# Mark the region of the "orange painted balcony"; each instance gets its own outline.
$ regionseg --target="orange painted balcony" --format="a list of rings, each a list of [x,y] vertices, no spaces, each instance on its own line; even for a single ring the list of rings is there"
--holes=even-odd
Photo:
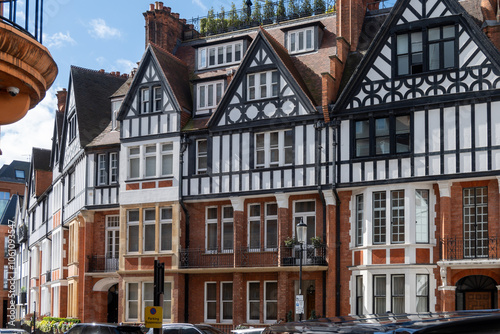
[[[25,0],[22,7],[17,5],[17,0],[0,0],[0,125],[11,124],[23,118],[29,110],[35,107],[45,96],[47,91],[53,83],[58,73],[58,68],[48,49],[41,44],[41,32],[43,8],[41,0]],[[16,17],[23,17],[24,10],[24,21],[36,24],[33,30],[29,25],[22,26],[16,22]],[[30,12],[34,18],[29,16]]]

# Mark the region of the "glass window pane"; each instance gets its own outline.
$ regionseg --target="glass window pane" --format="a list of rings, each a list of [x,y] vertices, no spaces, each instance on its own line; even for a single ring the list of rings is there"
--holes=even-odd
[[[397,60],[398,64],[398,74],[401,75],[405,75],[409,74],[409,59],[408,55],[404,55],[402,56],[398,56]]]
[[[214,104],[214,88],[213,84],[209,84],[207,88],[207,106],[213,106]]]
[[[144,226],[144,250],[147,251],[154,251],[155,249],[155,225],[153,224],[149,224]]]
[[[162,175],[171,175],[173,172],[173,157],[171,154],[167,154],[162,156]]]
[[[443,38],[453,38],[455,35],[455,26],[453,25],[449,25],[451,26],[447,26],[443,27]]]
[[[380,118],[375,120],[375,135],[378,136],[388,136],[389,134],[389,119],[387,118]]]
[[[432,70],[439,69],[440,67],[440,60],[439,43],[432,43],[434,44],[429,44],[429,69]]]
[[[226,61],[227,63],[231,63],[232,61],[232,45],[228,45],[227,47],[226,45]]]
[[[454,51],[455,42],[453,41],[447,41],[443,43],[443,54],[444,52],[443,58],[444,64],[444,68],[454,67],[455,65],[455,49]]]
[[[432,28],[428,30],[428,35],[429,41],[439,40],[440,38],[440,27],[436,27],[438,28]]]
[[[139,227],[138,225],[128,226],[128,251],[131,252],[136,252],[138,251],[139,241]]]
[[[170,223],[165,223],[161,225],[161,250],[172,250],[172,224]]]
[[[397,35],[397,54],[399,55],[408,53],[408,36],[407,34]]]
[[[422,52],[422,33],[420,32],[416,32],[411,34],[411,52],[413,53],[418,52]]]
[[[306,30],[306,49],[312,49],[312,30]]]

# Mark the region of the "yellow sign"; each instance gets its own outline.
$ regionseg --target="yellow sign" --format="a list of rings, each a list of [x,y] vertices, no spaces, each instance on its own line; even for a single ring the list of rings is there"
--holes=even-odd
[[[163,308],[159,306],[150,306],[145,308],[145,327],[150,328],[162,328],[163,314]]]

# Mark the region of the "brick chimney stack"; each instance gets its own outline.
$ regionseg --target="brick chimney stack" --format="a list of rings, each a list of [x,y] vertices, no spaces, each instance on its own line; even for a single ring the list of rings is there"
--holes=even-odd
[[[177,42],[183,38],[183,31],[187,29],[185,20],[179,18],[179,13],[172,13],[170,7],[165,7],[162,2],[155,2],[154,4],[150,4],[149,10],[143,14],[145,18],[146,38],[145,37],[146,47],[149,43],[153,43],[168,51],[173,53],[174,49],[177,44]]]
[[[64,87],[61,91],[57,91],[56,95],[58,103],[57,102],[58,108],[57,106],[58,112],[64,112],[66,104],[67,95],[67,91]]]
[[[482,28],[487,37],[492,41],[496,48],[500,50],[500,4],[498,0],[481,0],[481,9],[483,16],[483,24]]]

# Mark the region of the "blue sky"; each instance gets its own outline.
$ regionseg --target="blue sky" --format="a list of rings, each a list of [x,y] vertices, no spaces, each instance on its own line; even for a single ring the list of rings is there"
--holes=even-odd
[[[32,147],[51,148],[51,141],[56,103],[55,92],[68,86],[70,65],[74,65],[96,70],[103,69],[108,72],[117,71],[128,74],[141,58],[145,48],[145,23],[143,14],[154,1],[142,0],[44,0],[43,33],[43,43],[49,50],[58,65],[59,73],[54,83],[43,101],[36,107],[28,112],[27,116],[18,122],[1,127],[0,147],[3,153],[0,157],[0,166],[13,160],[29,161]],[[172,12],[179,13],[181,18],[189,19],[193,17],[205,16],[212,5],[217,12],[223,5],[226,9],[230,8],[231,1],[221,0],[170,0],[164,1],[164,6],[172,7]],[[18,6],[22,8],[24,0],[18,0]],[[241,0],[234,2],[239,8]]]

